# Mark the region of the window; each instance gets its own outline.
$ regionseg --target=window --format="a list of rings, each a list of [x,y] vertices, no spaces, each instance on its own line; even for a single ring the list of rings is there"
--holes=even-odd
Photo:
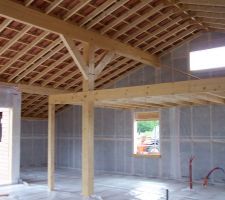
[[[191,71],[209,69],[213,69],[223,67],[225,67],[225,61],[224,57],[225,53],[225,47],[217,47],[219,48],[214,48],[203,50],[190,52],[190,69]]]
[[[160,127],[159,112],[138,112],[134,114],[134,138],[133,142],[134,150],[134,155],[145,155],[149,156],[154,155],[160,155]]]

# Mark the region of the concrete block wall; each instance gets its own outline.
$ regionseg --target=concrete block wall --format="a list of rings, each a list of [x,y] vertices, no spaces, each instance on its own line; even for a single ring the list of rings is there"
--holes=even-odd
[[[21,166],[22,168],[33,167],[38,167],[47,166],[47,138],[48,124],[47,120],[24,120],[24,118],[21,122]]]
[[[216,105],[204,106],[182,107],[167,109],[161,109],[161,151],[162,157],[158,159],[154,158],[133,158],[132,153],[133,121],[133,110],[95,109],[95,166],[96,172],[103,172],[136,175],[147,177],[158,177],[180,179],[186,179],[188,175],[188,160],[191,155],[195,155],[196,159],[194,162],[194,180],[201,180],[211,168],[218,166],[225,168],[225,163],[223,156],[225,153],[224,141],[225,131],[225,107]],[[194,76],[202,78],[221,76],[225,76],[225,70],[197,72],[187,75],[189,73],[189,51],[221,46],[225,45],[225,34],[219,33],[207,33],[196,39],[179,47],[173,51],[166,55],[161,57],[162,69],[156,69],[149,67],[144,67],[114,84],[112,88],[130,86],[195,79]],[[81,166],[81,108],[77,106],[69,106],[68,108],[57,114],[57,167],[72,168],[80,170]],[[224,183],[224,175],[219,172],[212,176],[212,181],[217,182]],[[177,69],[184,72],[177,72]]]

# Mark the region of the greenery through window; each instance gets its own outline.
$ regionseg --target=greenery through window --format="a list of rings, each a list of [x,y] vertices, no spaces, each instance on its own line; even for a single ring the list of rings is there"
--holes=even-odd
[[[159,116],[159,112],[149,112],[147,113],[142,112],[138,113],[135,113],[134,128],[134,154],[143,155],[159,155],[160,153],[160,146],[159,135],[160,125]]]

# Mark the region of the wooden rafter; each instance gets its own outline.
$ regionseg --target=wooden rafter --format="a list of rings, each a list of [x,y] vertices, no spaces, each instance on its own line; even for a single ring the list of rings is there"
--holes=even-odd
[[[7,70],[15,61],[21,57],[32,48],[33,48],[33,46],[40,42],[44,37],[48,35],[48,33],[46,32],[44,32],[40,35],[34,40],[23,49],[10,60],[5,64],[5,66],[0,69],[0,74]],[[16,77],[17,75],[18,74],[13,74],[9,79],[10,82],[13,78],[11,77]]]
[[[90,31],[75,25],[72,25],[54,17],[48,16],[41,13],[32,9],[27,8],[11,1],[0,1],[0,14],[21,21],[25,23],[30,24],[43,29],[51,31],[58,34],[66,35],[71,38],[74,38],[81,41],[92,43],[97,46],[104,49],[109,50],[115,50],[117,54],[128,57],[130,58],[149,65],[159,67],[159,61],[157,57],[150,54],[146,53],[141,50],[122,43],[118,41],[109,38],[105,36],[103,36],[96,32]],[[24,13],[22,15],[18,13]],[[17,10],[17,12],[14,11]]]

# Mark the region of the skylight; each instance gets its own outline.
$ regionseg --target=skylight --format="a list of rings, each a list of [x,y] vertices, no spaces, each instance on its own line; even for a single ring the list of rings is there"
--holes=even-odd
[[[190,52],[190,70],[192,71],[210,69],[214,69],[216,68],[225,67],[225,47],[217,47],[219,48],[214,48],[203,50]]]

